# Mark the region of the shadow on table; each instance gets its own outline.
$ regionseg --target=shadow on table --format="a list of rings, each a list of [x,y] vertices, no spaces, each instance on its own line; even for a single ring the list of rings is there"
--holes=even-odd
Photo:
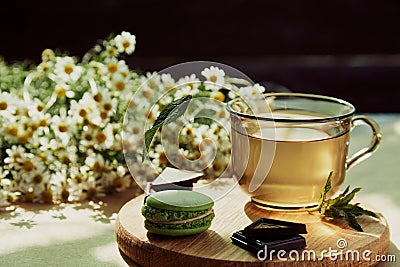
[[[90,217],[96,222],[100,222],[105,224],[109,224],[114,221],[117,214],[121,207],[129,200],[143,193],[140,189],[134,187],[121,192],[115,193],[102,198],[99,198],[95,200],[72,203],[49,204],[31,203],[17,203],[14,208],[9,211],[0,211],[0,222],[10,222],[10,224],[16,227],[30,229],[37,225],[39,223],[34,219],[37,215],[46,213],[53,219],[62,221],[68,219],[64,209],[71,208],[78,211],[81,210],[90,210],[92,214]]]

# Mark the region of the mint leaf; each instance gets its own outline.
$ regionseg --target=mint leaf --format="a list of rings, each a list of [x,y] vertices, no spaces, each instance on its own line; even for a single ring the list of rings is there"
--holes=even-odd
[[[357,188],[353,189],[350,193],[348,193],[350,188],[349,185],[338,197],[331,199],[326,199],[326,194],[330,191],[331,187],[331,179],[333,172],[331,172],[328,177],[327,181],[324,188],[322,189],[320,198],[318,202],[318,206],[317,208],[321,215],[332,218],[344,218],[347,224],[352,228],[358,231],[363,231],[362,227],[359,224],[356,217],[358,216],[365,215],[373,217],[379,219],[379,216],[375,213],[371,211],[365,209],[359,206],[360,203],[350,204],[351,200],[354,198],[355,194],[361,190],[361,188]]]
[[[345,213],[344,217],[347,224],[354,229],[358,231],[363,232],[363,230],[361,226],[359,224],[357,220],[355,215],[351,213]]]
[[[321,193],[320,197],[318,201],[318,205],[321,206],[323,202],[324,202],[326,198],[326,194],[328,193],[331,188],[331,178],[333,174],[333,171],[331,171],[328,177],[325,185],[321,192]]]
[[[184,114],[193,96],[189,95],[173,101],[169,104],[162,110],[157,118],[151,128],[146,131],[144,137],[143,156],[142,163],[146,157],[152,141],[159,128],[170,123],[175,121]]]

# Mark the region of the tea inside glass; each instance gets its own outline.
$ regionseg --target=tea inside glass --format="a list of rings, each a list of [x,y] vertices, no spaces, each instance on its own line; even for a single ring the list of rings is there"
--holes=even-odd
[[[262,101],[254,101],[249,105],[242,105],[241,100],[233,100],[228,105],[228,109],[231,113],[232,163],[234,174],[243,190],[258,204],[275,207],[294,208],[312,206],[316,205],[330,172],[333,170],[331,195],[338,191],[344,179],[347,168],[371,154],[379,144],[380,134],[376,144],[368,152],[364,151],[347,160],[350,133],[355,111],[354,106],[347,102],[329,97],[301,94],[283,93],[281,94],[267,94]],[[358,119],[369,124],[370,119],[363,117]],[[378,133],[379,129],[371,128]],[[261,105],[268,105],[267,109]]]

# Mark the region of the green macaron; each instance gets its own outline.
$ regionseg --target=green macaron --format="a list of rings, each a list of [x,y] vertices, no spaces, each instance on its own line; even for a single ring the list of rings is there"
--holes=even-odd
[[[214,217],[214,213],[212,209],[214,204],[213,200],[209,197],[201,193],[187,190],[166,190],[164,191],[156,192],[147,197],[145,204],[142,208],[142,215],[146,218],[145,223],[145,228],[152,233],[171,236],[180,236],[196,234],[204,231],[209,228]]]

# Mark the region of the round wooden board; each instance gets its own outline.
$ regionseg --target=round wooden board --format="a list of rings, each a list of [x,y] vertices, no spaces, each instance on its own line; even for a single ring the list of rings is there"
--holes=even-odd
[[[144,195],[134,198],[123,206],[118,215],[115,228],[116,239],[120,250],[126,257],[142,266],[259,266],[285,266],[289,265],[294,266],[372,266],[378,263],[374,261],[376,255],[383,255],[387,253],[390,241],[389,230],[386,220],[382,217],[380,221],[366,216],[359,217],[358,220],[365,232],[358,232],[346,226],[341,220],[329,221],[322,220],[318,213],[309,213],[305,211],[299,211],[287,212],[268,210],[260,208],[249,201],[249,197],[236,187],[224,197],[215,202],[215,217],[210,228],[206,231],[197,235],[182,237],[168,237],[151,234],[144,228],[144,219],[140,212],[142,206],[144,202]],[[303,250],[299,250],[299,258],[293,261],[289,259],[288,253],[283,256],[287,261],[280,260],[275,256],[270,260],[261,261],[253,254],[233,244],[230,239],[232,233],[243,228],[261,217],[265,217],[296,222],[306,223],[308,234],[303,235],[306,239],[307,245],[306,250],[313,250],[318,259],[309,259],[307,252],[302,259]],[[330,250],[337,250],[336,260],[330,258],[327,252],[321,254],[323,250]],[[359,260],[353,258],[350,252],[357,250],[360,254]],[[344,240],[347,244],[346,248],[338,247],[338,240]],[[362,253],[368,250],[372,252],[367,255],[370,261],[362,257]],[[294,258],[297,254],[291,254]]]

